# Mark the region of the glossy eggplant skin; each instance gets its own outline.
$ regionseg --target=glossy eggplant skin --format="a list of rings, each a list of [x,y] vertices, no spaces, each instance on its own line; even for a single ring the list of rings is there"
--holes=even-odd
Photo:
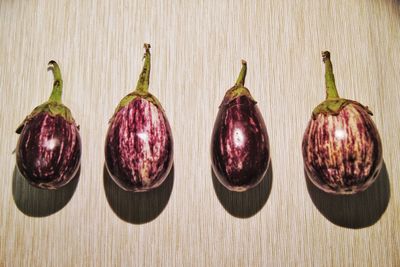
[[[69,122],[63,117],[58,115],[54,116],[46,112],[42,112],[35,115],[26,121],[19,138],[16,151],[17,166],[22,175],[27,179],[29,183],[36,187],[44,189],[57,189],[65,185],[73,179],[78,170],[80,165],[81,149],[81,141],[78,129],[74,122]]]
[[[355,102],[346,105],[337,115],[319,114],[310,120],[304,135],[302,145],[302,150],[304,161],[305,170],[312,183],[325,192],[336,194],[352,194],[363,191],[371,185],[376,179],[382,166],[382,146],[380,137],[377,129],[365,107]]]
[[[173,161],[173,141],[171,129],[166,116],[162,108],[153,102],[141,97],[137,97],[126,106],[120,109],[114,116],[110,123],[106,139],[105,149],[106,165],[108,171],[113,180],[124,190],[137,192],[146,191],[156,188],[164,182],[171,169]]]
[[[266,174],[270,161],[270,155],[269,140],[266,127],[264,121],[255,101],[246,95],[242,95],[230,101],[224,101],[220,107],[213,129],[211,145],[211,151],[212,167],[215,174],[218,179],[227,189],[238,192],[245,191],[258,185]]]

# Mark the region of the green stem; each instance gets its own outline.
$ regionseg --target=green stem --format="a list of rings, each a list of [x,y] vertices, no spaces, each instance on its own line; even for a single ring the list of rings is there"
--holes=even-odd
[[[332,64],[330,58],[330,52],[328,51],[323,51],[322,53],[323,61],[325,64],[325,73],[326,93],[326,99],[338,99],[340,98],[336,88],[335,81]]]
[[[148,93],[150,74],[150,44],[146,44],[145,42],[144,46],[145,50],[144,59],[145,60],[144,63],[143,68],[138,81],[137,83],[136,90],[137,91],[141,93]]]
[[[51,65],[52,73],[53,71],[54,79],[53,88],[51,94],[49,98],[49,101],[52,101],[61,104],[63,82],[60,69],[58,64],[54,61],[53,60],[49,62],[48,65]]]
[[[245,82],[246,75],[247,71],[247,62],[244,60],[242,60],[241,63],[242,63],[242,67],[236,82],[235,85],[238,86],[244,86]]]

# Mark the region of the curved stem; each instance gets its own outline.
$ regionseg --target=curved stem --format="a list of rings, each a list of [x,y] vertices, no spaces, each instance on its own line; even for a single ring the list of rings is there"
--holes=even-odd
[[[336,99],[340,98],[336,88],[335,81],[332,64],[330,58],[330,52],[328,51],[323,51],[322,53],[323,61],[325,64],[325,73],[326,93],[326,99]]]
[[[242,67],[236,82],[235,85],[238,86],[244,86],[245,82],[246,75],[247,71],[247,63],[246,61],[242,59],[241,64],[242,62]]]
[[[50,97],[49,96],[49,101],[53,101],[57,103],[61,103],[62,92],[63,82],[60,69],[57,63],[53,60],[52,60],[47,64],[50,65],[54,76],[54,80],[53,87]]]
[[[144,59],[145,60],[144,63],[143,68],[136,86],[136,91],[143,93],[147,93],[148,91],[149,86],[150,70],[150,44],[146,44],[145,42],[144,46],[145,50]]]

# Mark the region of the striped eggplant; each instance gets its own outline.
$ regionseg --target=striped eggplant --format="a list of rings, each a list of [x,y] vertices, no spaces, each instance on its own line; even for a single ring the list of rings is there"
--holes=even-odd
[[[247,69],[247,63],[242,59],[242,68],[235,85],[227,91],[223,100],[220,106],[213,130],[211,144],[211,150],[212,168],[218,180],[229,190],[239,192],[245,191],[256,186],[261,182],[267,171],[270,160],[270,154],[269,141],[266,127],[262,116],[256,104],[248,89],[244,86]]]
[[[78,170],[80,165],[81,149],[81,140],[79,132],[79,127],[76,125],[69,108],[62,104],[61,100],[63,83],[59,66],[55,61],[50,61],[49,64],[52,68],[54,76],[54,82],[52,92],[48,101],[36,107],[25,119],[17,129],[16,133],[20,134],[16,150],[16,156],[17,166],[20,172],[27,180],[31,184],[36,187],[44,189],[57,189],[65,185],[73,179]]]
[[[376,179],[382,166],[382,149],[381,140],[377,129],[371,118],[372,113],[368,108],[355,101],[340,98],[337,91],[329,51],[324,51],[322,55],[326,71],[325,77],[326,83],[326,100],[317,106],[312,113],[312,117],[307,127],[303,138],[302,147],[302,152],[304,161],[305,171],[312,183],[325,192],[339,195],[348,194],[352,194],[363,191],[369,187]]]
[[[171,169],[173,161],[173,141],[171,129],[165,113],[160,103],[157,98],[148,92],[150,72],[150,45],[145,44],[144,65],[137,84],[136,90],[126,96],[122,99],[117,107],[113,116],[110,121],[105,144],[105,159],[106,167],[110,175],[117,185],[126,191],[141,192],[147,191],[155,188],[161,185],[165,180]]]

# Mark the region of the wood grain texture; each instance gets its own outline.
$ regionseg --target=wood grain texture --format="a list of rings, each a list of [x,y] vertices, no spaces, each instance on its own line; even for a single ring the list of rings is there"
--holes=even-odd
[[[400,2],[395,0],[285,1],[87,1],[1,0],[0,5],[0,171],[1,178],[0,217],[0,266],[400,266],[400,197],[399,193],[400,107]],[[383,142],[385,167],[379,179],[369,191],[350,199],[327,196],[306,183],[301,154],[301,140],[312,110],[324,97],[324,70],[320,52],[326,49],[331,51],[338,88],[343,97],[357,100],[371,108]],[[152,44],[152,67],[150,90],[162,103],[171,124],[175,142],[174,170],[166,184],[156,192],[135,196],[120,191],[104,172],[104,141],[108,121],[120,99],[134,88],[141,68],[144,41]],[[59,62],[64,78],[64,103],[70,107],[76,120],[80,125],[83,146],[82,163],[79,180],[57,193],[38,191],[28,186],[15,168],[15,156],[12,152],[18,139],[14,129],[34,107],[47,99],[51,91],[52,75],[46,71],[47,63],[51,58]],[[233,85],[239,71],[241,58],[248,60],[247,84],[262,111],[270,135],[272,168],[259,188],[242,195],[228,193],[212,178],[209,152],[211,132],[218,107],[225,91]]]

